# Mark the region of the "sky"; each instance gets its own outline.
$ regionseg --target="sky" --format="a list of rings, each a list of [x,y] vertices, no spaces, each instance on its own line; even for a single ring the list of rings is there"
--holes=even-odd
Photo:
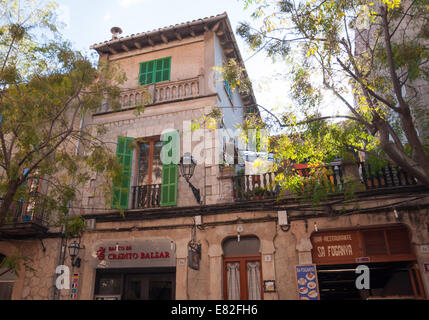
[[[89,46],[111,39],[110,27],[119,26],[123,31],[122,36],[143,32],[197,19],[211,16],[226,12],[231,22],[232,28],[235,30],[239,22],[251,21],[251,11],[244,9],[244,0],[179,0],[56,0],[60,6],[59,11],[60,19],[66,24],[62,31],[64,38],[70,40],[76,49],[91,53]],[[275,64],[261,52],[254,56],[242,39],[236,34],[236,38],[242,56],[245,61],[245,67],[253,85],[255,95],[258,103],[271,110],[285,104],[289,104],[288,92],[289,84],[281,79],[277,80],[273,78],[284,78],[282,72],[285,68],[284,64],[279,63]]]

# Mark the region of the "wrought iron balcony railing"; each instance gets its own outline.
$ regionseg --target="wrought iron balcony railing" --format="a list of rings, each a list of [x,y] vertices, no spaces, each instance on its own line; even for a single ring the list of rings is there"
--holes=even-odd
[[[161,195],[161,184],[153,184],[149,185],[137,186],[132,187],[132,209],[156,208],[160,207]]]
[[[359,180],[365,190],[370,190],[377,189],[416,185],[418,184],[417,180],[405,172],[402,168],[389,165],[377,171],[371,169],[371,165],[360,162],[345,170],[344,164],[325,166],[324,176],[328,179],[324,179],[338,190],[344,190],[345,182],[351,169],[355,170],[355,175]],[[234,199],[237,201],[266,199],[278,198],[280,191],[280,187],[275,181],[276,173],[271,172],[258,175],[241,175],[233,176],[233,181]],[[309,177],[312,169],[301,166],[296,170],[298,174],[304,177]]]
[[[38,192],[34,192],[27,201],[16,201],[11,204],[9,208],[9,212],[5,220],[4,224],[0,226],[0,236],[12,237],[17,236],[29,236],[42,234],[48,231],[49,224],[45,216],[44,204]],[[2,203],[4,198],[0,198],[0,206]]]

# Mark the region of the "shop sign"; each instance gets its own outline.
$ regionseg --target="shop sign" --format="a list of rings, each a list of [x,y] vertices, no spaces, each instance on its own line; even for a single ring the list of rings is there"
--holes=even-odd
[[[92,254],[95,267],[100,268],[122,268],[145,267],[172,267],[176,265],[174,247],[174,243],[168,239],[161,239],[159,240],[147,240],[125,241],[112,241],[100,243],[94,246],[93,254]]]
[[[313,262],[318,264],[323,263],[333,263],[337,262],[342,263],[346,261],[353,263],[361,257],[359,249],[359,242],[358,233],[355,231],[346,231],[342,232],[321,232],[312,235],[311,239],[313,247]]]
[[[296,276],[297,284],[298,296],[300,300],[320,300],[316,265],[298,265],[295,267],[296,271]]]

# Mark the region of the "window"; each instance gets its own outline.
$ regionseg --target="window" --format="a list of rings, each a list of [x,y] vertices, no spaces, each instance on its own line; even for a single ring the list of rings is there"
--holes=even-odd
[[[139,85],[145,85],[165,81],[169,81],[170,79],[171,61],[171,57],[164,58],[150,61],[144,62],[140,64],[139,81],[138,80]]]
[[[155,138],[143,140],[137,144],[136,151],[136,163],[134,167],[135,174],[134,183],[132,190],[132,197],[130,197],[131,185],[130,181],[133,164],[133,154],[135,139],[130,137],[118,137],[117,150],[116,154],[122,165],[122,176],[121,181],[114,183],[113,188],[112,208],[129,209],[129,199],[132,198],[132,208],[141,208],[165,206],[173,206],[177,205],[178,153],[179,155],[180,136],[178,131],[172,131],[164,134],[161,140]],[[163,164],[161,160],[162,151],[165,146],[166,158],[175,161]]]
[[[224,87],[227,94],[232,104],[232,91],[228,81],[226,80],[224,80]]]
[[[97,270],[95,288],[95,300],[99,297],[117,297],[122,300],[170,300],[175,299],[175,283],[176,273],[174,268],[162,267],[164,268],[154,268],[132,269],[120,271],[110,270]]]
[[[0,268],[0,300],[11,300],[14,285],[15,275],[13,271],[8,271],[8,269],[6,268]],[[0,267],[4,260],[5,260],[6,256],[0,253]]]
[[[263,298],[262,276],[261,263],[261,257],[259,251],[260,243],[257,237],[250,236],[246,237],[242,237],[239,243],[237,238],[231,238],[226,240],[223,245],[224,259],[223,267],[224,277],[224,298],[228,300],[259,300]]]
[[[121,163],[122,167],[122,176],[121,180],[118,184],[114,184],[113,189],[112,208],[128,209],[128,205],[130,188],[130,182],[132,166],[133,150],[132,146],[134,142],[134,138],[124,137],[119,136],[118,138],[116,155],[119,159]]]
[[[162,184],[162,165],[160,155],[163,143],[157,139],[153,139],[140,143],[138,146],[137,185],[140,186],[154,184]]]

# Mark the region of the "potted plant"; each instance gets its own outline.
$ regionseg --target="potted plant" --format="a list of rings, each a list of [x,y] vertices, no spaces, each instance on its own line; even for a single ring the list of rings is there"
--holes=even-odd
[[[255,187],[253,191],[254,197],[250,197],[252,198],[257,199],[264,199],[266,190],[266,188],[260,187]]]
[[[234,171],[234,166],[226,163],[221,163],[223,164],[219,164],[219,168],[222,174],[222,176],[232,176]]]

